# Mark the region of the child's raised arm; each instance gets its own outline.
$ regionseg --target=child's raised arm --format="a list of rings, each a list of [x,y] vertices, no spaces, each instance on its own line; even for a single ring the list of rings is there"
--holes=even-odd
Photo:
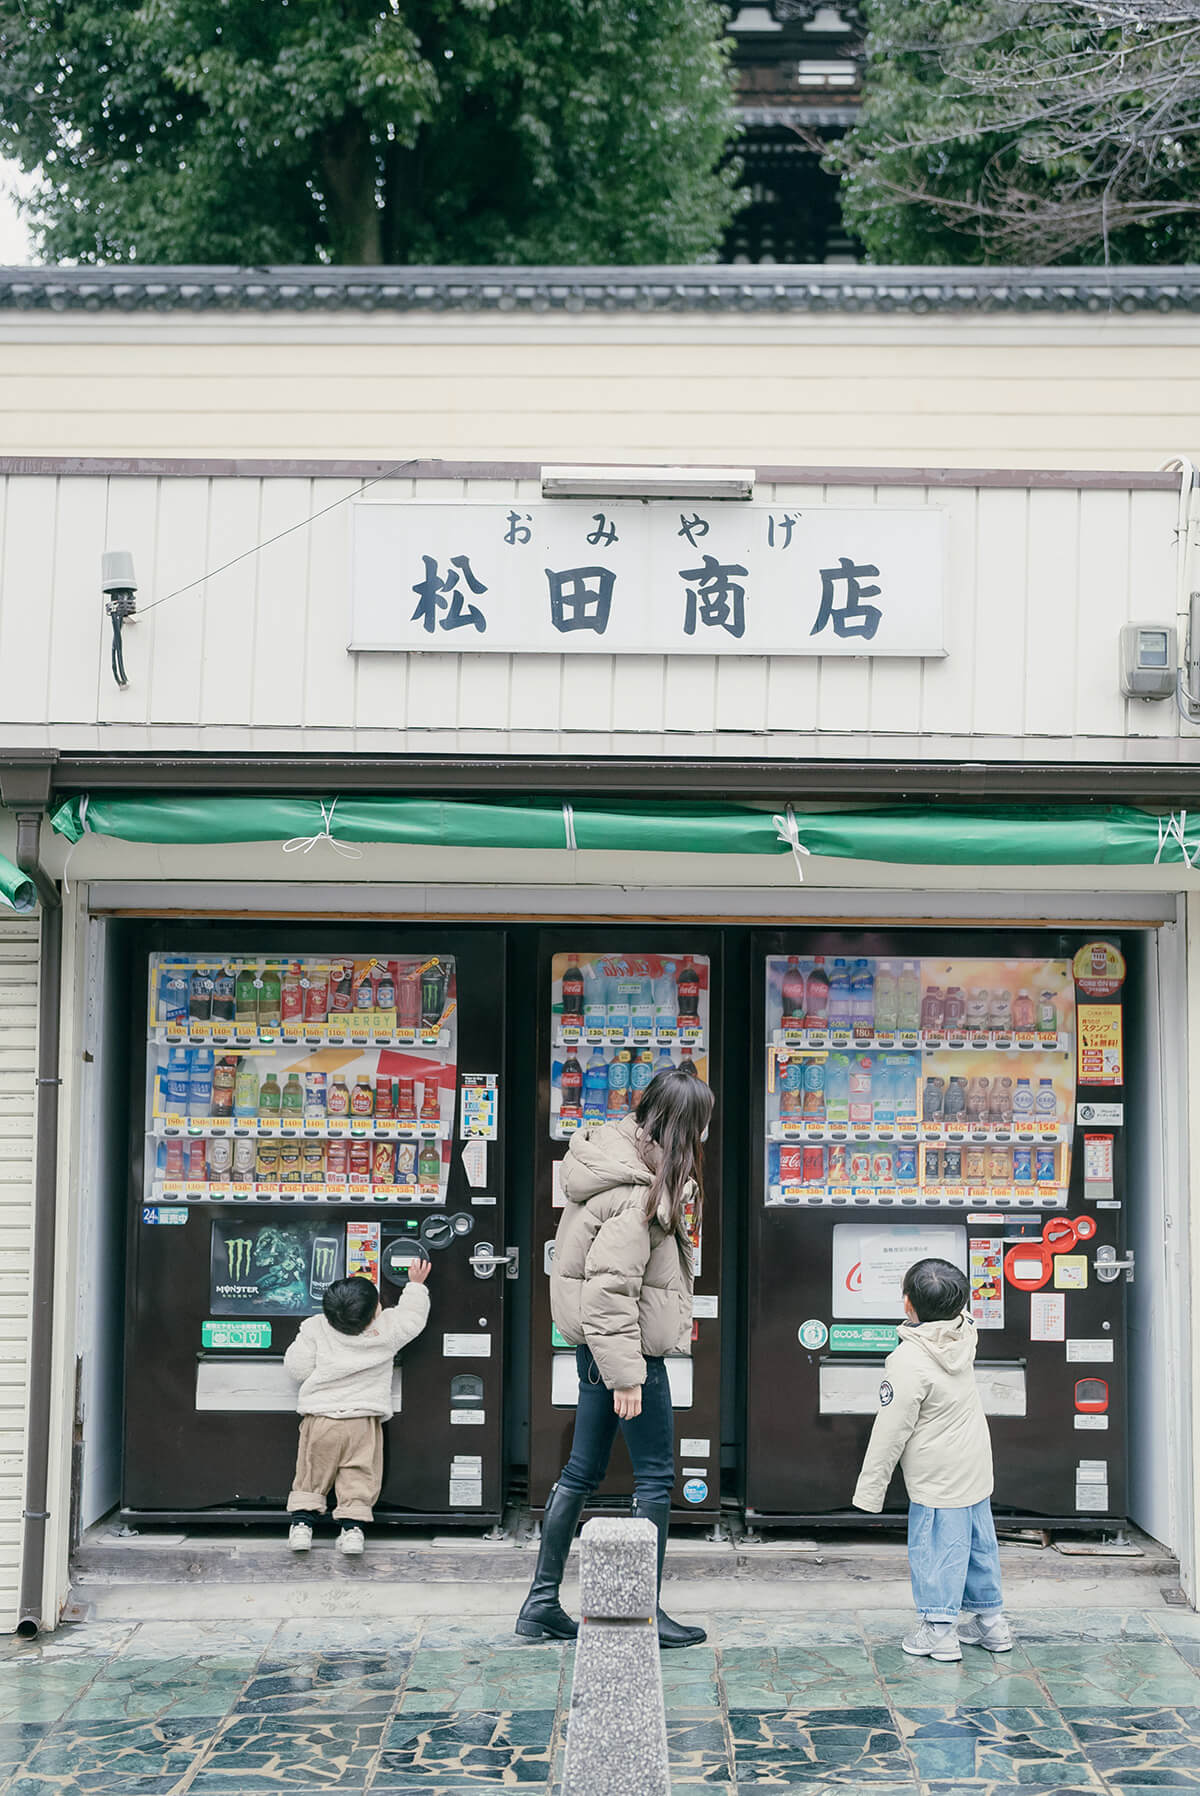
[[[854,1506],[871,1513],[881,1513],[889,1483],[906,1444],[914,1429],[929,1383],[907,1353],[901,1351],[889,1357],[880,1388],[880,1411],[875,1421],[853,1499]]]
[[[315,1369],[317,1349],[313,1331],[309,1329],[306,1321],[302,1323],[295,1339],[284,1354],[284,1368],[296,1381],[302,1383]]]

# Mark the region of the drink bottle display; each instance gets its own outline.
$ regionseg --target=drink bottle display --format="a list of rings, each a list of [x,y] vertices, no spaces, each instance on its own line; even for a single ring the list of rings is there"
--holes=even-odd
[[[685,958],[679,969],[676,982],[678,1019],[680,1029],[698,1024],[700,986],[697,972],[690,956]]]
[[[213,1117],[228,1118],[234,1114],[238,1063],[235,1057],[226,1055],[216,1062],[213,1073],[212,1112]]]
[[[813,964],[806,981],[804,1010],[806,1020],[809,1026],[820,1029],[826,1026],[828,1019],[829,995],[829,979],[825,969],[825,956],[818,955],[813,958]]]
[[[253,965],[244,965],[237,974],[235,981],[235,1022],[242,1027],[254,1032],[258,1026],[258,1004],[257,967]]]
[[[824,1121],[826,1116],[825,1095],[825,1069],[823,1061],[812,1059],[803,1063],[803,1115],[807,1121]]]
[[[1056,1033],[1058,1028],[1058,1009],[1054,992],[1045,991],[1039,996],[1036,1012],[1036,1026],[1039,1031],[1045,1033]]]
[[[894,1090],[897,1120],[915,1122],[918,1114],[918,1095],[920,1068],[918,1057],[912,1054],[903,1054],[895,1057],[893,1062]]]
[[[191,1057],[188,1049],[174,1046],[170,1051],[166,1076],[166,1093],[168,1105],[172,1110],[187,1114],[191,1091],[190,1078]]]
[[[1058,1109],[1058,1102],[1052,1079],[1040,1077],[1034,1105],[1036,1119],[1044,1126],[1051,1126],[1057,1121]]]
[[[966,1114],[968,1121],[981,1127],[986,1124],[988,1110],[990,1081],[984,1076],[969,1079],[966,1106]]]
[[[952,1076],[946,1087],[943,1109],[944,1121],[948,1127],[962,1126],[965,1115],[967,1092],[967,1081],[965,1076]]]
[[[390,1120],[394,1118],[394,1083],[390,1076],[376,1076],[374,1092],[374,1114],[377,1120]]]
[[[872,1062],[869,1056],[856,1056],[850,1061],[849,1074],[849,1120],[852,1125],[869,1125],[872,1121]]]
[[[565,1119],[578,1119],[582,1114],[582,1100],[583,1072],[578,1058],[571,1052],[563,1064],[560,1076],[561,1107],[560,1114]]]
[[[895,1078],[891,1067],[885,1058],[879,1057],[873,1063],[871,1078],[872,1116],[875,1126],[892,1127],[896,1122]]]
[[[421,1027],[426,1030],[436,1029],[440,1024],[445,1004],[446,990],[446,971],[436,959],[432,964],[425,967],[421,975]]]
[[[188,1018],[190,985],[189,975],[185,968],[177,966],[168,966],[162,974],[159,989],[160,1019],[165,1024],[185,1022]]]
[[[194,1117],[207,1117],[213,1114],[214,1057],[212,1049],[198,1048],[192,1051],[189,1081],[188,1113]]]
[[[1014,1122],[1019,1124],[1032,1122],[1035,1110],[1035,1101],[1029,1077],[1018,1077],[1013,1100],[1013,1112]]]
[[[374,1115],[374,1096],[369,1075],[359,1075],[350,1096],[350,1112],[354,1118],[368,1118]]]
[[[578,964],[578,956],[571,956],[562,980],[562,1022],[565,1027],[581,1028],[583,1024],[583,1008],[584,980]]]
[[[607,1029],[615,1039],[624,1039],[629,1033],[631,1026],[630,981],[619,975],[612,975],[607,979],[608,997],[606,1023]]]
[[[190,1021],[210,1021],[212,1016],[212,1004],[213,982],[210,974],[206,968],[197,967],[191,974],[189,989],[189,1002],[188,1013]]]
[[[1035,1026],[1035,1005],[1027,990],[1022,989],[1017,994],[1013,1002],[1012,1013],[1014,1028],[1019,1031],[1032,1031]]]
[[[826,1118],[829,1123],[846,1124],[849,1119],[849,1058],[844,1054],[834,1052],[830,1055],[826,1064],[825,1089]]]
[[[603,1033],[607,1023],[607,1007],[606,980],[590,965],[584,973],[584,1023],[587,1033],[594,1036]]]
[[[378,1023],[386,1029],[395,1027],[397,1000],[395,962],[383,967],[377,967],[374,978],[374,1007]]]
[[[440,1121],[440,1091],[437,1082],[429,1078],[425,1084],[419,1121],[423,1124],[436,1123]]]
[[[287,962],[281,976],[280,995],[280,1007],[281,1027],[295,1029],[302,1022],[304,1013],[304,992],[301,982],[301,966],[298,961]]]
[[[875,982],[869,961],[860,957],[854,963],[851,975],[851,1019],[855,1031],[860,1034],[872,1034],[875,1026]]]
[[[683,1043],[680,1047],[679,1071],[696,1073],[693,1049],[689,1043]]]
[[[930,985],[925,990],[921,1001],[920,1018],[920,1028],[927,1032],[939,1032],[945,1027],[945,996],[941,987],[936,985]]]
[[[274,1072],[265,1077],[260,1085],[258,1101],[260,1114],[264,1116],[279,1116],[281,1108],[281,1090]]]
[[[236,1011],[236,992],[235,977],[232,967],[223,965],[215,970],[212,989],[211,1014],[214,1022],[229,1023],[234,1022]]]
[[[663,1046],[659,1050],[653,1069],[655,1076],[665,1070],[673,1070],[674,1062],[671,1050],[668,1046]]]
[[[608,1104],[607,1113],[610,1119],[617,1119],[628,1113],[629,1108],[631,1063],[628,1051],[622,1050],[615,1053],[608,1067]]]
[[[433,1191],[438,1188],[441,1172],[441,1155],[437,1144],[431,1140],[425,1142],[421,1147],[417,1168],[420,1187],[427,1191]]]
[[[407,1124],[415,1123],[417,1116],[414,1080],[402,1078],[397,1083],[396,1117],[399,1122]]]
[[[675,1034],[679,1016],[674,962],[667,961],[654,986],[655,1010],[655,1027],[659,1034]]]
[[[804,1063],[797,1058],[781,1060],[779,1073],[780,1117],[797,1120],[802,1116],[804,1096]]]
[[[636,1037],[643,1039],[653,1033],[655,1016],[654,989],[652,979],[648,976],[639,976],[632,984],[630,1003],[632,1029]]]
[[[585,1123],[593,1125],[605,1120],[608,1109],[609,1079],[608,1063],[602,1049],[597,1047],[593,1051],[583,1075],[583,1115]]]
[[[419,976],[414,969],[401,969],[396,988],[398,1028],[406,1033],[414,1032],[420,1027],[421,1005],[421,992]]]
[[[638,1049],[634,1055],[630,1071],[631,1102],[635,1108],[641,1096],[651,1081],[655,1072],[651,1047],[645,1046]]]
[[[249,1058],[243,1058],[238,1064],[234,1092],[234,1111],[237,1118],[252,1118],[258,1114],[259,1079],[253,1063]]]
[[[940,1124],[944,1117],[945,1081],[941,1075],[931,1075],[926,1076],[924,1083],[922,1117],[927,1124]]]
[[[784,1027],[802,1025],[806,1015],[806,982],[798,956],[790,956],[782,984],[782,1009],[781,1020]]]
[[[991,995],[986,988],[981,987],[968,991],[966,1014],[966,1023],[968,1030],[975,1032],[987,1031],[990,1011]]]
[[[260,1031],[279,1029],[281,1021],[281,979],[279,966],[267,963],[263,968],[258,996],[258,1026]]]
[[[893,966],[889,961],[880,961],[875,976],[874,1001],[874,1025],[876,1032],[881,1035],[894,1034],[899,1026],[899,986]]]
[[[327,1100],[328,1115],[332,1117],[343,1118],[349,1116],[351,1104],[349,1087],[344,1077],[336,1074],[329,1084]]]
[[[921,994],[920,979],[916,964],[911,961],[903,961],[897,983],[897,1014],[899,1030],[906,1032],[915,1032],[921,1027]]]
[[[329,991],[329,966],[326,961],[310,964],[307,970],[307,984],[304,990],[304,1019],[306,1023],[324,1023],[328,1013]]]
[[[304,1092],[298,1073],[293,1072],[288,1075],[281,1094],[281,1115],[297,1118],[302,1115],[304,1107]]]
[[[329,996],[329,1008],[331,1015],[347,1018],[353,1009],[353,962],[343,961],[331,962],[330,971]]]
[[[965,1027],[966,1013],[965,999],[961,988],[957,986],[948,986],[945,993],[944,1010],[944,1026],[948,1032],[961,1030]]]
[[[852,999],[849,976],[845,959],[835,958],[830,977],[828,997],[828,1018],[830,1027],[834,1029],[848,1029],[852,1022]]]
[[[1002,989],[992,994],[989,1016],[990,1026],[993,1032],[1006,1034],[1012,1031],[1013,1021],[1010,992],[1006,989]]]
[[[990,1090],[988,1115],[991,1126],[1002,1128],[1010,1126],[1013,1119],[1013,1081],[1011,1076],[1005,1075],[993,1082]]]
[[[319,1069],[307,1069],[304,1078],[304,1114],[314,1119],[323,1119],[327,1113],[327,1094],[328,1084],[327,1075]]]

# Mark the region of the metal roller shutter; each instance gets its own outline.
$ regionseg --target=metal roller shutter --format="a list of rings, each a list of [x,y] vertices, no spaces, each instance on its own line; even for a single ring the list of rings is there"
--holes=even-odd
[[[12,1630],[17,1620],[21,1519],[25,1470],[30,1295],[33,1247],[36,1044],[39,949],[39,923],[35,920],[0,920],[0,1630]]]

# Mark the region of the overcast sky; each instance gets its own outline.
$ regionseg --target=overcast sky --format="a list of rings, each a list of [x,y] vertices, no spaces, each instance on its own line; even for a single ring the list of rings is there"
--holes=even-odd
[[[28,235],[17,214],[14,193],[17,188],[27,182],[16,164],[0,159],[0,265],[9,266],[31,262],[32,258]]]

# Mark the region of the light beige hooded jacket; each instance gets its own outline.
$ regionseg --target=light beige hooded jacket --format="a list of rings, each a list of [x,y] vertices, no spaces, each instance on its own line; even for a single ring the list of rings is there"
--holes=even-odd
[[[562,1166],[561,1187],[567,1201],[557,1231],[551,1268],[551,1305],[554,1322],[569,1343],[590,1348],[605,1386],[612,1391],[643,1385],[646,1374],[645,1358],[691,1352],[693,1278],[690,1243],[682,1231],[672,1232],[658,1219],[648,1223],[644,1211],[651,1174],[636,1145],[637,1126],[632,1116],[574,1134]]]
[[[910,1501],[932,1508],[968,1508],[988,1497],[994,1488],[990,1435],[973,1373],[978,1333],[974,1322],[964,1315],[952,1320],[899,1325],[899,1346],[888,1356],[880,1389],[880,1412],[875,1422],[853,1500],[856,1507],[876,1514],[882,1510],[888,1485],[899,1461]]]

